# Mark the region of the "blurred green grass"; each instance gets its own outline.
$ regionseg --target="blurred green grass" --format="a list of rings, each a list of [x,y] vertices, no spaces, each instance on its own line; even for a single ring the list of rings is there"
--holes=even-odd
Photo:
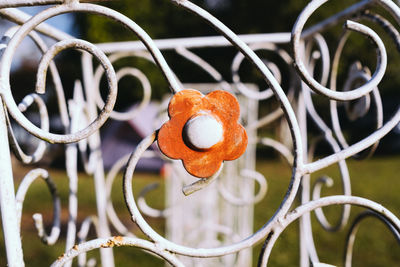
[[[66,225],[68,218],[67,210],[68,196],[68,181],[64,172],[59,170],[49,170],[50,174],[56,184],[59,191],[63,207],[62,220],[62,234],[59,241],[53,246],[45,246],[37,237],[33,224],[32,215],[37,212],[44,213],[44,221],[49,227],[52,216],[52,204],[51,197],[43,181],[36,181],[29,190],[25,200],[22,221],[22,235],[26,266],[48,266],[60,255],[64,252]],[[380,203],[393,212],[396,216],[400,216],[400,197],[399,193],[400,183],[400,157],[390,157],[376,158],[363,161],[347,160],[351,178],[353,195],[365,197]],[[353,266],[398,266],[400,261],[400,247],[390,232],[381,222],[374,219],[366,219],[360,226],[356,239],[353,258]],[[268,192],[266,197],[255,206],[254,231],[258,230],[269,219],[279,206],[288,187],[291,171],[290,167],[285,163],[275,160],[266,160],[257,162],[257,170],[264,174],[268,182]],[[321,262],[343,266],[343,257],[345,238],[350,225],[338,233],[330,233],[323,230],[312,213],[313,232],[318,254]],[[286,228],[274,246],[270,257],[269,266],[298,266],[299,258],[299,246],[298,221]],[[125,247],[114,249],[116,266],[163,266],[162,260],[134,248]],[[78,226],[89,215],[95,214],[95,197],[93,187],[93,178],[80,173],[78,189]],[[161,182],[161,187],[150,193],[147,198],[152,207],[163,208],[164,202],[164,182],[157,175],[139,174],[134,175],[134,193],[136,197],[143,187],[153,182]],[[123,199],[122,192],[121,175],[114,184],[112,193],[114,206],[120,217],[127,226],[140,237],[144,237],[131,221]],[[331,188],[322,188],[322,196],[341,194],[341,181],[338,167],[334,165],[314,174],[311,179],[313,183],[320,175],[327,175],[333,178],[336,184]],[[342,206],[334,206],[323,209],[331,223],[335,223],[339,218]],[[147,218],[148,222],[159,234],[164,234],[164,220]],[[15,168],[16,176],[16,186],[28,169],[19,166]],[[253,266],[256,266],[262,243],[253,248]],[[3,241],[1,239],[0,266],[6,266],[6,259]],[[362,209],[357,207],[352,207],[350,223]],[[96,250],[88,253],[88,257],[99,258],[99,252]],[[95,237],[93,230],[89,238]],[[298,199],[295,206],[300,205]]]
[[[352,186],[352,195],[364,197],[382,204],[396,215],[400,217],[400,174],[400,156],[376,158],[362,161],[347,160]],[[362,222],[356,237],[353,256],[353,266],[400,266],[400,246],[383,223],[375,219],[369,218]],[[289,183],[290,171],[283,163],[273,162],[259,162],[257,168],[267,177],[269,189],[266,198],[255,207],[255,228],[257,229],[273,215],[283,197]],[[340,232],[332,233],[323,230],[312,213],[313,235],[319,257],[321,262],[343,267],[343,260],[345,240],[350,224]],[[298,221],[283,232],[274,247],[269,262],[269,266],[298,266],[299,258],[298,227]],[[322,189],[322,196],[341,194],[341,183],[338,165],[333,165],[310,176],[312,185],[319,176],[326,175],[334,179],[334,187]],[[342,206],[332,206],[323,209],[330,223],[335,224],[339,219]],[[350,222],[364,209],[352,206]],[[258,245],[254,250],[254,261],[256,261],[262,245]],[[300,205],[298,199],[296,205]]]

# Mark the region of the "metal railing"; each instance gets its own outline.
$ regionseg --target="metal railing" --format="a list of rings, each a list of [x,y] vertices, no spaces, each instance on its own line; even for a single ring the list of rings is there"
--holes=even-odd
[[[39,177],[45,180],[53,197],[54,211],[53,224],[50,235],[45,232],[41,215],[34,215],[35,225],[43,242],[50,245],[56,243],[60,233],[60,200],[55,186],[45,169],[34,169],[25,177],[15,193],[11,159],[11,151],[23,163],[30,164],[40,161],[45,152],[45,142],[65,144],[66,171],[69,181],[68,221],[65,253],[55,260],[52,266],[71,266],[73,258],[78,257],[78,265],[86,265],[86,252],[100,248],[102,266],[114,266],[113,247],[133,246],[157,255],[173,266],[195,265],[179,256],[194,258],[211,258],[234,255],[264,241],[263,249],[259,256],[259,266],[266,266],[272,249],[282,232],[296,220],[300,220],[300,266],[326,266],[320,262],[313,239],[310,213],[314,212],[320,224],[328,231],[338,231],[348,224],[351,205],[366,207],[368,212],[360,214],[352,225],[346,245],[345,266],[351,266],[352,248],[358,225],[364,218],[371,216],[384,222],[399,241],[400,219],[377,202],[352,195],[350,177],[346,162],[348,157],[367,157],[373,154],[382,138],[398,125],[400,118],[400,108],[385,122],[383,118],[383,106],[378,88],[387,67],[387,54],[384,44],[376,32],[357,21],[362,19],[374,22],[389,34],[396,46],[400,47],[399,33],[391,22],[369,10],[378,5],[393,16],[393,21],[400,24],[400,8],[391,0],[364,0],[304,31],[304,26],[311,15],[328,0],[312,0],[300,14],[291,33],[248,35],[238,36],[204,9],[186,0],[172,0],[173,3],[198,16],[213,26],[222,36],[158,40],[152,40],[142,28],[129,18],[104,6],[72,0],[44,1],[9,1],[0,2],[0,13],[3,17],[20,25],[11,28],[4,34],[0,67],[1,86],[0,93],[4,108],[0,109],[0,199],[3,231],[9,266],[24,266],[20,228],[21,214],[25,193],[32,182]],[[214,193],[232,206],[249,206],[248,216],[252,216],[252,205],[264,197],[267,185],[264,177],[255,171],[255,144],[261,144],[273,148],[288,161],[292,169],[290,183],[279,207],[257,232],[244,235],[233,232],[234,227],[214,224],[215,231],[229,236],[229,240],[204,248],[175,243],[173,236],[165,237],[156,232],[147,222],[143,214],[162,217],[174,216],[174,207],[163,210],[155,210],[147,205],[144,192],[135,200],[132,190],[132,177],[139,159],[153,156],[154,152],[146,151],[158,138],[158,130],[143,139],[132,154],[119,159],[106,177],[100,148],[101,142],[99,129],[108,119],[131,120],[149,103],[151,87],[147,77],[133,66],[114,71],[113,62],[124,57],[139,57],[156,64],[164,76],[173,94],[182,93],[184,88],[159,50],[170,50],[201,68],[215,81],[215,86],[236,95],[244,110],[249,107],[239,99],[255,102],[275,98],[280,107],[260,119],[241,116],[241,122],[249,134],[249,153],[235,163],[225,163],[224,169],[211,177],[199,179],[189,186],[179,181],[185,194],[201,194],[209,188],[215,187]],[[57,15],[72,12],[85,12],[105,16],[123,25],[135,34],[141,41],[103,44],[93,44],[73,37],[41,22]],[[36,92],[28,95],[18,105],[13,97],[10,76],[12,62],[20,42],[27,37],[31,38],[43,54],[37,71]],[[353,64],[342,89],[337,88],[338,68],[343,49],[351,31],[371,39],[376,47],[377,63],[373,73],[359,63]],[[81,50],[83,79],[75,83],[73,99],[66,100],[59,73],[53,61],[56,55],[69,48]],[[80,153],[86,173],[94,176],[97,210],[96,216],[89,216],[77,231],[77,212],[78,155]],[[350,145],[342,132],[337,104],[344,102],[349,120],[365,116],[373,102],[376,115],[376,130],[365,139]],[[118,93],[118,80],[127,75],[139,79],[144,91],[142,101],[138,108],[127,113],[113,111]],[[138,238],[127,229],[118,217],[111,203],[111,189],[116,173],[126,165],[122,193],[132,220],[148,239]],[[196,54],[190,49],[205,48],[232,47],[238,50],[231,63],[232,81],[228,81],[209,63]],[[64,134],[49,133],[49,116],[40,94],[46,92],[46,79],[48,71],[52,76]],[[337,163],[341,174],[343,194],[321,198],[321,187],[332,185],[332,179],[323,176],[311,187],[309,175]],[[27,155],[20,147],[12,129],[9,116],[32,135],[42,140],[32,155]],[[260,91],[254,90],[247,83],[242,83],[239,70],[244,59],[249,60],[267,83],[268,88]],[[328,45],[320,33],[344,20],[344,29],[331,64]],[[284,78],[277,64],[262,60],[254,51],[272,51],[289,66],[294,66],[297,71]],[[257,129],[278,121],[286,138],[279,140],[256,135]],[[324,121],[315,109],[312,97],[314,91],[329,100],[330,122]],[[231,190],[237,191],[223,175],[231,176],[233,168],[238,180],[251,180],[249,191],[242,195],[234,195]],[[323,207],[342,204],[341,219],[333,226],[324,215]],[[54,4],[55,5],[31,17],[11,7]],[[314,150],[320,142],[328,143],[333,153],[321,159],[314,160]],[[34,103],[39,107],[40,127],[30,121],[23,112]],[[314,140],[308,140],[308,118],[316,124],[321,135]],[[100,98],[99,85],[103,74],[107,80],[108,92],[105,102]],[[238,257],[230,257],[224,264],[242,266],[252,261],[241,262]],[[86,240],[91,224],[95,227],[98,239]],[[48,47],[38,32],[54,39],[56,43]],[[293,56],[279,45],[291,43]],[[284,91],[281,85],[283,79],[291,79],[288,89]],[[120,233],[116,236],[111,235],[110,224]],[[254,180],[260,185],[259,191],[254,193]],[[301,205],[295,205],[296,195],[300,195]],[[186,172],[181,166],[177,166],[174,172]],[[229,218],[235,221],[243,212]],[[100,63],[94,70],[93,59]],[[165,103],[159,110],[166,112]]]

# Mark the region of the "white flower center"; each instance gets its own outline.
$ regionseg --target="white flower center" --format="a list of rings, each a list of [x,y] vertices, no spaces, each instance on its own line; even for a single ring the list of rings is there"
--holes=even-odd
[[[184,128],[184,134],[186,139],[194,148],[201,149],[208,149],[220,142],[223,138],[223,127],[216,119],[209,115],[200,115],[202,116],[197,116],[189,120],[186,124]]]

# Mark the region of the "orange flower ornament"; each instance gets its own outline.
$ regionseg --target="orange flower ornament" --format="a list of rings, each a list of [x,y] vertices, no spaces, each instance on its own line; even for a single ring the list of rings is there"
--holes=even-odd
[[[161,151],[168,157],[174,159],[181,159],[186,170],[192,175],[201,178],[208,178],[218,171],[223,161],[236,159],[242,155],[245,151],[247,146],[247,135],[243,126],[238,123],[240,112],[239,104],[236,98],[231,94],[225,91],[217,90],[205,95],[196,90],[190,89],[186,89],[175,94],[169,103],[168,112],[170,119],[161,128],[158,134],[158,144]]]

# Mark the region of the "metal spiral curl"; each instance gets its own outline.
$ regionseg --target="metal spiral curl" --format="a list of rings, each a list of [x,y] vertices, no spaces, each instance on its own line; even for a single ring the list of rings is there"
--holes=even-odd
[[[81,227],[78,233],[77,234],[78,240],[78,244],[84,243],[86,240],[88,236],[91,225],[97,232],[98,224],[98,220],[95,216],[91,216],[84,219],[81,225]],[[93,258],[89,258],[91,259],[87,260],[87,256],[85,252],[84,253],[80,253],[78,256],[78,266],[81,267],[85,267],[96,266],[96,260]]]
[[[371,96],[368,94],[363,97],[359,99],[353,104],[353,108],[350,107],[351,104],[349,102],[345,102],[346,113],[351,121],[355,120],[366,115],[370,108]],[[336,101],[330,100],[331,110],[331,116],[332,120],[333,130],[340,144],[344,148],[349,147],[348,143],[345,138],[341,129],[340,122],[338,118]],[[349,76],[344,86],[344,90],[348,91],[355,82],[359,80],[366,81],[370,79],[370,75],[368,69],[360,69],[359,64],[355,63],[354,68],[350,71]],[[379,129],[383,124],[383,106],[380,94],[378,88],[375,88],[371,93],[373,101],[375,105],[376,109],[376,118],[375,129]],[[366,152],[359,154],[354,155],[355,158],[360,159],[371,157],[376,150],[379,144],[379,141],[376,141]]]
[[[46,147],[44,140],[40,142],[36,150],[30,155],[26,155],[20,147],[11,126],[8,114],[6,112],[6,118],[8,126],[9,140],[15,155],[19,160],[25,164],[31,164],[40,161],[45,151]],[[41,129],[44,131],[49,131],[49,120],[46,105],[39,95],[33,93],[26,96],[25,97],[18,106],[18,108],[21,112],[25,112],[34,102],[38,105],[40,118],[41,118]],[[59,74],[56,66],[54,62],[50,62],[50,70],[55,89],[62,122],[65,128],[67,128],[69,123],[68,118],[65,99]],[[28,35],[43,54],[49,49],[41,37],[36,32],[32,31]],[[5,39],[12,38],[15,33],[19,28],[19,26],[12,26],[4,35]]]
[[[122,222],[119,218],[116,212],[112,203],[111,196],[113,184],[118,174],[126,165],[129,159],[130,155],[131,154],[127,154],[117,160],[111,168],[106,177],[106,186],[107,192],[106,190],[107,202],[107,215],[109,219],[111,224],[115,227],[119,234],[128,236],[135,237],[135,234],[128,230],[128,229]],[[151,212],[146,214],[146,208],[142,208],[146,206],[144,198],[145,194],[152,189],[146,188],[141,192],[138,200],[138,204],[141,209],[146,215],[150,216],[155,215]],[[156,155],[151,151],[145,151],[141,158],[151,158]],[[165,211],[156,211],[164,215]],[[140,201],[141,197],[144,200]]]
[[[25,154],[21,147],[19,145],[17,139],[14,134],[14,133],[8,116],[6,112],[6,118],[7,122],[10,145],[13,150],[16,157],[18,159],[25,164],[30,164],[35,163],[41,160],[44,154],[46,148],[46,144],[42,139],[39,143],[37,147],[34,152],[30,155]],[[38,95],[33,93],[33,94],[26,95],[18,106],[19,110],[22,112],[26,111],[33,103],[36,103],[39,109],[39,113],[41,122],[41,129],[45,131],[49,131],[49,119],[47,109],[44,102]]]
[[[386,70],[387,60],[386,50],[384,45],[379,36],[371,29],[363,25],[353,21],[347,20],[344,26],[345,29],[360,33],[373,40],[377,48],[377,64],[376,69],[371,79],[365,84],[357,88],[347,92],[342,92],[330,90],[319,83],[312,77],[308,71],[306,66],[303,61],[301,50],[302,47],[300,42],[302,30],[306,22],[316,9],[328,0],[316,0],[309,4],[302,12],[296,22],[292,31],[292,43],[294,55],[295,67],[305,83],[313,90],[332,99],[337,100],[344,101],[357,99],[370,92],[379,84]]]
[[[43,169],[35,169],[26,174],[19,186],[16,194],[17,210],[17,214],[19,226],[20,226],[21,222],[23,204],[26,194],[28,190],[31,185],[36,179],[41,178],[45,181],[48,187],[52,197],[53,201],[53,222],[50,234],[49,235],[46,233],[44,228],[42,214],[36,213],[32,216],[35,222],[35,226],[38,232],[38,235],[42,242],[48,245],[52,245],[56,243],[60,234],[61,228],[61,202],[55,185],[51,179],[47,171]]]
[[[256,195],[252,198],[248,199],[247,197],[246,199],[240,198],[234,195],[225,188],[222,183],[218,183],[218,190],[222,197],[229,203],[238,206],[252,205],[256,204],[262,200],[265,196],[267,192],[268,187],[266,178],[260,173],[259,172],[247,169],[243,169],[240,174],[243,178],[247,178],[252,179],[258,183],[260,188]]]
[[[107,72],[110,89],[110,96],[101,114],[91,125],[77,133],[64,135],[52,134],[37,127],[33,124],[20,112],[13,99],[9,83],[9,75],[12,58],[18,45],[27,34],[36,26],[44,20],[55,15],[59,14],[57,9],[49,9],[44,11],[35,16],[28,22],[23,25],[19,29],[11,39],[6,49],[5,49],[1,63],[1,74],[4,79],[2,86],[2,95],[8,111],[15,120],[26,130],[37,137],[49,142],[66,143],[75,142],[87,137],[100,128],[102,124],[106,121],[108,113],[111,111],[114,105],[116,96],[116,78],[112,66],[105,55],[93,45],[83,40],[70,40],[60,41],[47,50],[41,60],[37,74],[37,78],[36,89],[37,93],[45,93],[45,79],[48,66],[55,56],[63,50],[72,47],[82,49],[94,54],[100,61]],[[64,6],[60,6],[61,12]]]
[[[159,183],[153,183],[148,185],[144,188],[142,190],[139,194],[138,197],[138,206],[142,213],[146,215],[147,216],[154,218],[165,218],[169,216],[169,212],[170,210],[168,208],[160,210],[161,209],[156,209],[148,205],[148,204],[145,197],[148,193],[156,189],[160,186]]]
[[[317,144],[323,140],[327,142],[331,148],[333,152],[340,152],[340,146],[333,136],[330,127],[324,121],[318,113],[314,106],[310,89],[302,82],[302,93],[303,99],[307,112],[316,126],[318,127],[321,133],[321,138],[318,138],[308,146],[308,160],[312,161],[314,157],[314,152]],[[308,63],[307,65],[310,73],[314,73],[316,61],[318,59],[312,49],[312,46],[315,40],[317,45],[320,57],[322,61],[322,72],[329,72],[329,53],[327,49],[327,44],[321,35],[317,34],[313,39],[306,43],[306,47],[305,58]],[[350,213],[350,205],[344,205],[339,222],[333,226],[329,223],[323,213],[322,209],[317,209],[316,214],[319,223],[328,231],[337,231],[343,228],[347,223]],[[343,195],[351,195],[351,186],[349,174],[346,162],[343,160],[339,162],[339,166],[341,175]],[[306,175],[305,179],[309,180],[303,186],[303,202],[309,202],[309,189],[305,189],[310,182],[310,177]],[[321,80],[321,84],[326,84],[328,80],[328,75],[322,75]],[[308,219],[307,226],[311,230],[311,223]],[[315,250],[315,260],[317,258]],[[316,186],[320,185],[316,182]],[[315,247],[313,244],[311,247]]]
[[[116,75],[117,77],[117,81],[126,76],[130,76],[137,79],[141,83],[143,91],[143,96],[137,108],[132,109],[126,112],[120,112],[112,111],[110,114],[110,118],[117,120],[129,120],[133,119],[149,104],[151,96],[151,85],[149,81],[145,75],[138,69],[130,67],[126,67],[117,71]],[[119,59],[129,57],[129,56],[143,58],[153,63],[154,61],[150,53],[146,52],[141,53],[117,53],[109,56],[110,63],[113,63]],[[94,83],[96,87],[96,94],[95,99],[98,106],[100,108],[104,106],[104,102],[101,97],[100,92],[100,80],[104,73],[104,69],[99,66],[96,70],[94,76]]]
[[[359,227],[362,221],[370,217],[375,218],[382,222],[391,232],[398,243],[400,244],[400,233],[397,226],[393,225],[391,221],[388,220],[383,216],[379,213],[371,211],[364,211],[357,216],[354,220],[351,226],[346,239],[345,251],[344,264],[345,267],[352,267],[352,260],[353,248],[355,240],[356,235]]]
[[[282,232],[293,222],[298,219],[303,215],[312,211],[318,208],[333,205],[340,205],[349,204],[367,208],[370,210],[378,213],[390,223],[397,232],[400,230],[400,220],[392,213],[387,209],[378,203],[364,198],[352,196],[331,196],[327,197],[324,197],[317,200],[313,200],[298,207],[292,211],[288,213],[285,217],[281,219],[279,227],[276,227],[274,231],[268,236],[259,259],[259,266],[267,266],[268,260],[272,249],[274,244]]]
[[[252,99],[261,100],[269,99],[273,95],[273,91],[269,88],[266,89],[260,92],[255,92],[250,90],[241,82],[240,77],[239,71],[241,64],[244,62],[245,56],[241,52],[237,53],[232,62],[231,68],[232,74],[232,79],[237,88],[239,92],[248,98]],[[277,54],[286,64],[291,65],[292,60],[288,53],[284,50],[279,48],[273,44],[252,44],[248,46],[254,51],[271,51]],[[271,62],[267,62],[267,67],[271,70],[273,75],[279,84],[281,82],[281,74],[279,68],[275,64]],[[295,80],[291,79],[292,83]],[[293,87],[293,84],[290,86]]]

